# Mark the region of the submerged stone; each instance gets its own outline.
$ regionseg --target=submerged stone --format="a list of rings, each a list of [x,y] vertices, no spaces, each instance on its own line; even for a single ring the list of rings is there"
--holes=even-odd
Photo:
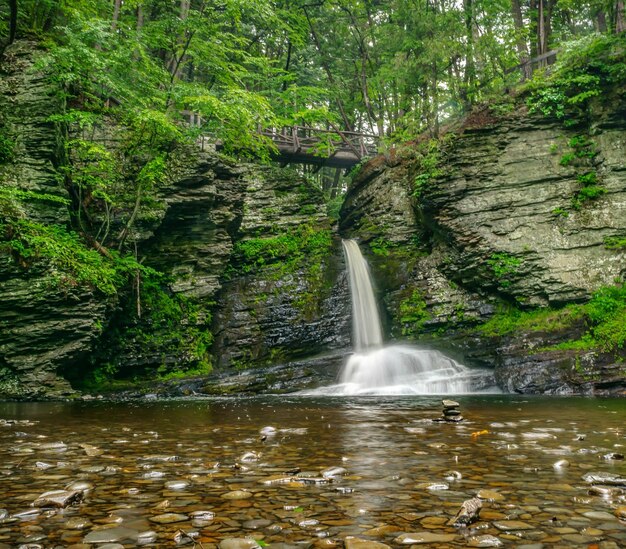
[[[432,532],[415,532],[413,533],[406,533],[399,536],[394,539],[394,542],[405,545],[412,544],[446,543],[454,541],[458,536],[454,534],[440,534]]]
[[[222,540],[219,544],[219,549],[256,549],[261,547],[257,541],[253,539],[245,538],[229,538]]]
[[[362,539],[348,536],[344,540],[344,545],[345,549],[390,549],[389,545],[375,541]]]
[[[54,491],[50,491],[42,494],[31,504],[35,507],[51,507],[64,508],[72,504],[79,503],[83,498],[83,492],[80,490],[58,490]]]
[[[83,538],[84,543],[95,544],[110,543],[119,542],[127,540],[131,540],[136,541],[138,532],[136,530],[121,526],[93,531],[86,535],[84,539]]]
[[[154,516],[149,518],[150,521],[160,524],[168,524],[185,521],[189,518],[187,515],[179,513],[166,513]]]

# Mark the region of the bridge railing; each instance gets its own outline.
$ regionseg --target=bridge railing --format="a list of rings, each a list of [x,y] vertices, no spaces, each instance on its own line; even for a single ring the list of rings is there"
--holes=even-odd
[[[296,155],[325,156],[331,157],[340,154],[352,156],[358,161],[366,157],[375,155],[378,151],[379,138],[375,135],[351,131],[344,131],[337,128],[328,129],[316,128],[308,126],[286,126],[279,128],[258,128],[257,133],[269,139],[282,154],[289,153]],[[202,128],[203,120],[199,113],[189,110],[183,110],[180,114],[191,128]],[[201,135],[199,141],[202,151],[211,140],[209,136]]]
[[[378,137],[374,135],[336,129],[323,129],[304,126],[287,126],[282,128],[260,129],[258,133],[268,138],[281,150],[289,149],[294,153],[314,153],[316,149],[328,147],[328,156],[342,152],[352,154],[359,159],[376,154],[378,147]]]

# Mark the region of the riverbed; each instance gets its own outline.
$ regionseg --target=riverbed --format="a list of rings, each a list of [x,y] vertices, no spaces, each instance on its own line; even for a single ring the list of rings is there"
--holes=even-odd
[[[495,546],[619,548],[626,545],[626,521],[618,519],[625,505],[626,400],[610,399],[474,395],[457,398],[464,420],[455,424],[435,422],[441,415],[441,399],[434,397],[309,398],[289,396],[243,399],[214,399],[119,402],[0,403],[0,547],[109,547],[171,547],[179,545],[233,549],[268,545],[274,547],[378,547],[358,543],[362,539],[394,547],[426,544],[430,547],[482,547]],[[465,528],[451,524],[462,503],[477,495],[483,502],[478,521]],[[53,490],[78,492],[73,503],[62,509],[33,504],[42,493]]]

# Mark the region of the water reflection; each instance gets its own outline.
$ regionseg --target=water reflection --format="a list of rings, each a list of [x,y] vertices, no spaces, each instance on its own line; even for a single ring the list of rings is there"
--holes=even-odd
[[[350,535],[394,545],[402,533],[430,532],[446,538],[443,547],[465,547],[476,535],[489,535],[507,542],[510,533],[523,542],[573,546],[604,541],[621,545],[626,539],[626,526],[618,520],[615,510],[626,502],[620,485],[589,491],[590,485],[582,476],[593,473],[626,477],[624,460],[604,458],[625,452],[623,424],[626,401],[496,396],[459,397],[465,421],[459,424],[436,424],[430,420],[441,412],[438,398],[351,398],[346,400],[281,397],[263,399],[182,401],[131,403],[0,403],[0,492],[5,512],[0,511],[0,547],[30,542],[59,547],[107,537],[125,545],[171,546],[193,538],[207,547],[229,538],[250,536],[265,543],[339,541]],[[35,510],[29,505],[44,491],[62,489],[74,482],[91,484],[81,504],[59,511]],[[461,503],[478,493],[485,500],[479,530],[460,531],[447,524]],[[507,522],[513,520],[527,525],[517,530]]]

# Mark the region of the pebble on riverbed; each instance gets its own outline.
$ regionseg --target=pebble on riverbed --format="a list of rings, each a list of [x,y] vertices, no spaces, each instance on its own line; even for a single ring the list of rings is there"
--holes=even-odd
[[[57,490],[46,492],[39,496],[32,504],[33,507],[49,507],[64,508],[72,504],[81,502],[83,498],[83,491],[79,490]]]

